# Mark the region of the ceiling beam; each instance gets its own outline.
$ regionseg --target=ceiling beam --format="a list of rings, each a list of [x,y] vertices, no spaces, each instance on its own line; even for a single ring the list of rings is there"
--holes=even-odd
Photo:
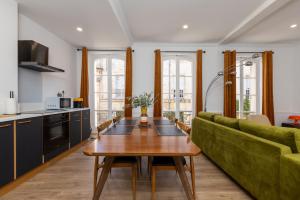
[[[220,41],[219,40],[219,44],[224,44],[229,43],[233,41],[244,33],[269,16],[280,8],[284,6],[293,0],[267,0],[249,15],[247,16],[245,20],[244,20],[228,34]]]
[[[117,19],[121,27],[121,28],[127,37],[131,45],[133,42],[133,37],[128,24],[126,18],[125,14],[121,5],[119,1],[120,0],[108,0]]]

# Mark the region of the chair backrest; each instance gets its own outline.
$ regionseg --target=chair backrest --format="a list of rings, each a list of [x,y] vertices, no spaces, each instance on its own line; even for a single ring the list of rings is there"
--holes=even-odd
[[[248,115],[247,118],[247,120],[252,121],[259,124],[264,125],[268,125],[272,126],[272,125],[270,121],[267,116],[263,115]]]
[[[190,127],[182,122],[178,120],[176,122],[177,127],[178,127],[187,134],[190,135],[191,131],[191,127]]]
[[[111,126],[112,120],[108,120],[100,124],[97,128],[98,134],[108,128],[109,128],[110,124]]]
[[[116,124],[121,120],[122,116],[117,116],[113,118],[113,123]]]

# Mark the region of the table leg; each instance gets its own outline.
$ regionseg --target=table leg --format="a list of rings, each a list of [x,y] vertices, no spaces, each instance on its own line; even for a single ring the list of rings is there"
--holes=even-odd
[[[100,198],[100,196],[106,181],[112,165],[113,163],[114,157],[106,157],[103,168],[102,169],[101,174],[98,181],[95,192],[93,198],[93,200],[99,200]]]
[[[177,170],[182,183],[187,197],[188,199],[189,200],[194,200],[194,196],[193,196],[189,182],[187,177],[185,171],[181,158],[182,157],[173,157],[174,161],[176,165]]]

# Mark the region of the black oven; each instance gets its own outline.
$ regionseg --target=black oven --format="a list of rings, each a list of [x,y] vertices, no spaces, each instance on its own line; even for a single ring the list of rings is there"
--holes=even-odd
[[[69,113],[64,113],[60,114],[57,114],[44,116],[43,122],[44,126],[43,135],[43,145],[44,161],[46,161],[54,157],[69,148]]]

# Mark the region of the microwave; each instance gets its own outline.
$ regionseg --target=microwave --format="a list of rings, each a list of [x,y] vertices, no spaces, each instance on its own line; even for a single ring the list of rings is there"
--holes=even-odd
[[[72,98],[55,97],[50,97],[46,99],[46,109],[49,110],[64,109],[68,109],[73,108],[73,105]]]

